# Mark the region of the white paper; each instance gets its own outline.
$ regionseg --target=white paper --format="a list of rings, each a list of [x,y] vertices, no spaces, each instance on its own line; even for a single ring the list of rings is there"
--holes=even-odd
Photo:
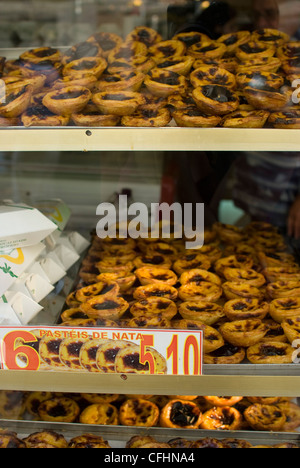
[[[9,304],[2,303],[1,305],[0,303],[0,325],[3,326],[20,326],[23,324],[22,323],[13,309]]]
[[[44,299],[46,297],[54,290],[54,286],[40,276],[36,274],[28,274],[27,278],[25,283],[28,291],[30,292],[32,299],[38,303]]]
[[[83,253],[90,245],[90,242],[88,241],[81,235],[77,232],[74,231],[74,232],[69,233],[68,237],[70,241],[70,242],[76,251],[79,255]]]
[[[66,276],[66,271],[64,270],[56,263],[50,258],[45,258],[39,261],[39,263],[47,277],[49,282],[53,285],[57,283],[59,281],[65,276]]]
[[[21,293],[17,293],[13,298],[9,300],[9,303],[19,319],[22,325],[27,325],[43,308],[42,306],[26,296]]]

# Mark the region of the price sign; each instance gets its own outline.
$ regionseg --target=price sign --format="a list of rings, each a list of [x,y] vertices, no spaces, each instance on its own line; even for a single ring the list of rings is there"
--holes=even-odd
[[[1,368],[8,370],[52,371],[81,370],[85,372],[93,371],[101,373],[106,372],[147,374],[202,375],[203,341],[203,332],[199,330],[171,330],[88,328],[51,327],[38,327],[34,328],[26,327],[15,328],[9,327],[0,327],[0,352]]]

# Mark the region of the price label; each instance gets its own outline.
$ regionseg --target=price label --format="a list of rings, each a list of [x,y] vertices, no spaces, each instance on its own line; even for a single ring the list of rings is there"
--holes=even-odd
[[[105,356],[114,356],[115,362],[109,362],[110,367],[115,365],[115,372],[122,373],[160,374],[177,375],[202,375],[203,341],[203,332],[199,330],[171,330],[88,328],[50,327],[22,327],[18,328],[6,327],[0,327],[0,334],[1,352],[0,356],[2,369],[10,370],[51,371],[77,370],[88,371],[92,368],[101,370],[100,365],[96,358],[89,357],[81,351],[88,347],[90,341],[101,351],[101,345],[108,345],[109,349]],[[118,356],[122,352],[122,360]]]

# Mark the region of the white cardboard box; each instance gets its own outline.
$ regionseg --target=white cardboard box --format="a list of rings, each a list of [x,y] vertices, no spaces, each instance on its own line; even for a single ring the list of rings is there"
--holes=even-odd
[[[35,245],[42,241],[57,230],[57,225],[36,209],[24,204],[19,204],[19,205],[7,203],[0,205],[0,254],[4,250],[11,250]]]

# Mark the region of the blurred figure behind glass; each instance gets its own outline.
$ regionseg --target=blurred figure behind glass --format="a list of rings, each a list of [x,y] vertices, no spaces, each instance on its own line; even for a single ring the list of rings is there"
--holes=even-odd
[[[257,29],[263,29],[267,28],[272,29],[279,29],[279,23],[280,17],[279,8],[277,0],[252,0],[253,10],[253,15],[255,27]]]

